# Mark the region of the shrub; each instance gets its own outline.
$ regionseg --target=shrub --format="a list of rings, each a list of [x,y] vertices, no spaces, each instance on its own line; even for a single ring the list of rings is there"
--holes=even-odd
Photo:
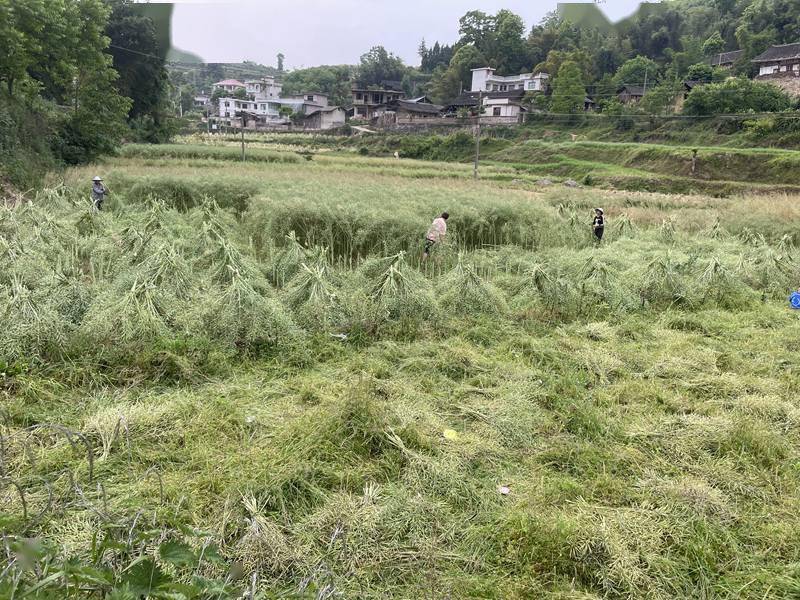
[[[744,78],[731,78],[720,83],[714,83],[694,87],[688,96],[684,104],[683,113],[687,115],[705,115],[753,112],[778,112],[788,110],[792,104],[791,98],[781,89],[771,84],[754,81]]]

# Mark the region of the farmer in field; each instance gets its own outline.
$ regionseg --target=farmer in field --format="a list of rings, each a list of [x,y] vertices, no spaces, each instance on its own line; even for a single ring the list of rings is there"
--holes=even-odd
[[[449,217],[448,212],[443,212],[440,216],[434,219],[425,237],[424,253],[422,259],[427,260],[434,245],[443,240],[446,235],[447,227],[447,223],[446,222]]]
[[[102,180],[98,175],[93,178],[92,192],[93,210],[98,213],[102,208],[103,203],[108,190],[102,182]]]
[[[595,208],[595,215],[593,221],[593,232],[597,239],[598,244],[602,239],[604,231],[604,212],[602,208]]]

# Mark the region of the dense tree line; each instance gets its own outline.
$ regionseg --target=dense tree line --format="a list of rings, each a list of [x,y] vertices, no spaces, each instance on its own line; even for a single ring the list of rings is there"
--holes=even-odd
[[[148,137],[163,138],[162,132],[170,127],[164,100],[167,94],[167,76],[164,66],[165,49],[159,48],[152,22],[136,11],[130,0],[0,0],[0,123],[0,177],[16,183],[39,179],[46,169],[58,163],[81,163],[114,150],[125,136],[135,137],[137,130],[145,129]]]
[[[471,85],[471,69],[480,66],[493,66],[501,76],[530,71],[545,71],[553,77],[553,90],[564,89],[566,82],[556,83],[558,77],[571,77],[570,88],[582,83],[601,105],[612,103],[618,87],[623,84],[647,86],[653,93],[676,89],[675,83],[685,78],[717,80],[721,75],[710,68],[709,57],[721,51],[744,49],[744,54],[733,70],[734,75],[751,76],[750,59],[771,45],[800,41],[800,3],[796,0],[675,0],[658,5],[643,5],[637,14],[616,27],[577,25],[553,12],[527,32],[520,17],[504,9],[493,15],[480,11],[469,11],[459,21],[459,38],[452,47],[452,58],[448,64],[437,63],[427,91],[439,101],[446,101]],[[558,107],[564,107],[561,98],[556,98]],[[571,63],[562,73],[564,63]],[[660,102],[650,102],[654,109]]]

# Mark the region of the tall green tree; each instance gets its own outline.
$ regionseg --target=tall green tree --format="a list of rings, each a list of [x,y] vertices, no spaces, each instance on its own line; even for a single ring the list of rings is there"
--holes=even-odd
[[[328,95],[330,104],[341,105],[350,103],[352,98],[350,81],[354,74],[354,67],[347,65],[324,65],[305,69],[299,69],[288,72],[283,78],[283,91],[288,94],[297,94],[312,91],[318,91]]]
[[[629,85],[643,86],[646,81],[654,86],[658,79],[659,71],[659,67],[656,62],[646,57],[640,55],[624,62],[617,71],[614,77],[616,86]]]
[[[437,102],[445,102],[459,95],[462,91],[471,89],[472,69],[486,66],[486,57],[473,45],[468,45],[458,48],[446,70],[440,66],[435,73],[431,85],[431,94]]]
[[[389,52],[382,46],[375,46],[366,53],[361,56],[358,71],[358,78],[360,82],[366,85],[379,85],[384,81],[401,81],[407,69],[400,58]]]
[[[575,62],[569,61],[565,61],[561,65],[555,78],[552,84],[551,107],[552,112],[557,113],[563,113],[576,114],[583,111],[586,93],[580,68]]]
[[[113,66],[120,75],[115,84],[120,94],[132,100],[129,118],[133,120],[149,115],[158,126],[165,118],[168,75],[165,66],[165,54],[167,49],[160,48],[154,23],[149,17],[144,16],[131,0],[108,0],[112,8],[105,34],[111,39],[109,52],[113,58]]]
[[[721,52],[722,52],[725,46],[725,42],[718,30],[716,31],[704,41],[702,45],[702,51],[705,56],[712,56]]]

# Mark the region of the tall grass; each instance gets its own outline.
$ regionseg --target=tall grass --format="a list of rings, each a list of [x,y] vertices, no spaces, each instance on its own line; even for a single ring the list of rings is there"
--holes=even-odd
[[[184,162],[148,167],[121,159],[108,180],[125,182],[105,212],[92,215],[81,186],[42,191],[31,205],[0,213],[0,415],[0,520],[9,545],[3,559],[19,585],[59,597],[136,585],[142,575],[164,587],[134,587],[139,595],[385,597],[791,597],[795,590],[800,481],[793,462],[800,452],[793,346],[800,323],[786,305],[786,293],[797,284],[796,211],[790,198],[723,204],[713,198],[557,188],[534,192],[519,184],[422,179],[286,164],[191,167]],[[142,174],[185,182],[256,189],[244,211],[203,193],[182,204],[129,191]],[[432,217],[449,209],[448,237],[422,265],[420,243]],[[31,538],[59,543],[33,558],[40,571],[20,568],[18,543]],[[604,206],[610,224],[602,244],[591,240],[591,207]]]

